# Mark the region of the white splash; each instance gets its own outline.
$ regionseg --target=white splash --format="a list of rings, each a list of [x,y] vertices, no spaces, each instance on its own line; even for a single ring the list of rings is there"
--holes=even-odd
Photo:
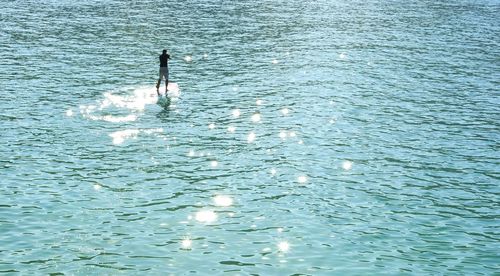
[[[257,99],[256,101],[256,105],[260,106],[261,104],[262,106],[263,102],[261,99]]]
[[[218,161],[214,160],[210,162],[210,166],[213,168],[217,167],[218,165]]]
[[[282,114],[286,116],[287,115],[291,112],[290,111],[288,108],[282,108],[281,111]]]
[[[214,123],[210,123],[208,126],[209,129],[214,129],[215,128],[215,124]]]
[[[184,61],[188,62],[192,62],[193,58],[192,60],[192,56],[188,55],[187,54],[184,58]]]
[[[233,126],[229,126],[227,129],[228,132],[233,133],[235,132],[236,128]]]
[[[73,110],[69,109],[66,111],[66,116],[70,117],[73,116]]]
[[[273,59],[272,62],[272,64],[277,64],[280,62],[276,59]]]
[[[342,54],[339,54],[339,58],[342,59],[346,59],[347,57],[348,56],[344,53],[340,53]]]

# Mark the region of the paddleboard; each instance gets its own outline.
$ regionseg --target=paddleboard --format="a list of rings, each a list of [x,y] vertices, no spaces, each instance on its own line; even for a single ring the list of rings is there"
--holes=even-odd
[[[161,87],[159,88],[160,94],[158,97],[157,104],[165,108],[167,108],[170,104],[172,100],[172,99],[176,99],[180,97],[180,91],[179,87],[177,83],[169,82],[168,86],[168,90],[166,94],[165,93],[165,87]]]

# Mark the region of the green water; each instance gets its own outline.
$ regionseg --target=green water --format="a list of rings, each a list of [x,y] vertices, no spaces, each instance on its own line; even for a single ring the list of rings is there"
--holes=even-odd
[[[339,1],[295,1],[193,1],[15,1],[3,0],[0,4],[0,273],[28,275],[139,275],[492,275],[500,271],[499,230],[500,47],[499,0],[417,1]],[[171,52],[170,77],[181,91],[166,110],[157,105],[154,87],[158,73],[158,56],[165,47]]]

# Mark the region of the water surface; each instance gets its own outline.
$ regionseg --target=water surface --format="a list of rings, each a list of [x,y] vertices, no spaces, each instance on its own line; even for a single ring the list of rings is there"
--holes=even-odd
[[[499,80],[499,2],[495,0],[423,1],[280,1],[78,1],[31,1],[3,1],[0,11],[0,166],[0,272],[27,274],[104,275],[127,274],[272,275],[475,274],[491,275],[499,271]],[[154,103],[159,53],[166,47],[172,55],[170,75],[181,91],[166,110]]]

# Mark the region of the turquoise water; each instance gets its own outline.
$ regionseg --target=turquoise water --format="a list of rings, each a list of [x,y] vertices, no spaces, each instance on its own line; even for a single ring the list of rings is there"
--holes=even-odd
[[[429,275],[491,275],[500,271],[499,230],[500,47],[499,0],[416,1],[325,1],[110,1],[2,1],[0,10],[0,168],[0,273],[30,275],[42,274],[87,275],[399,275],[406,274]],[[171,53],[170,76],[179,89],[166,110],[156,104],[154,87],[158,72],[158,56],[165,47]]]

